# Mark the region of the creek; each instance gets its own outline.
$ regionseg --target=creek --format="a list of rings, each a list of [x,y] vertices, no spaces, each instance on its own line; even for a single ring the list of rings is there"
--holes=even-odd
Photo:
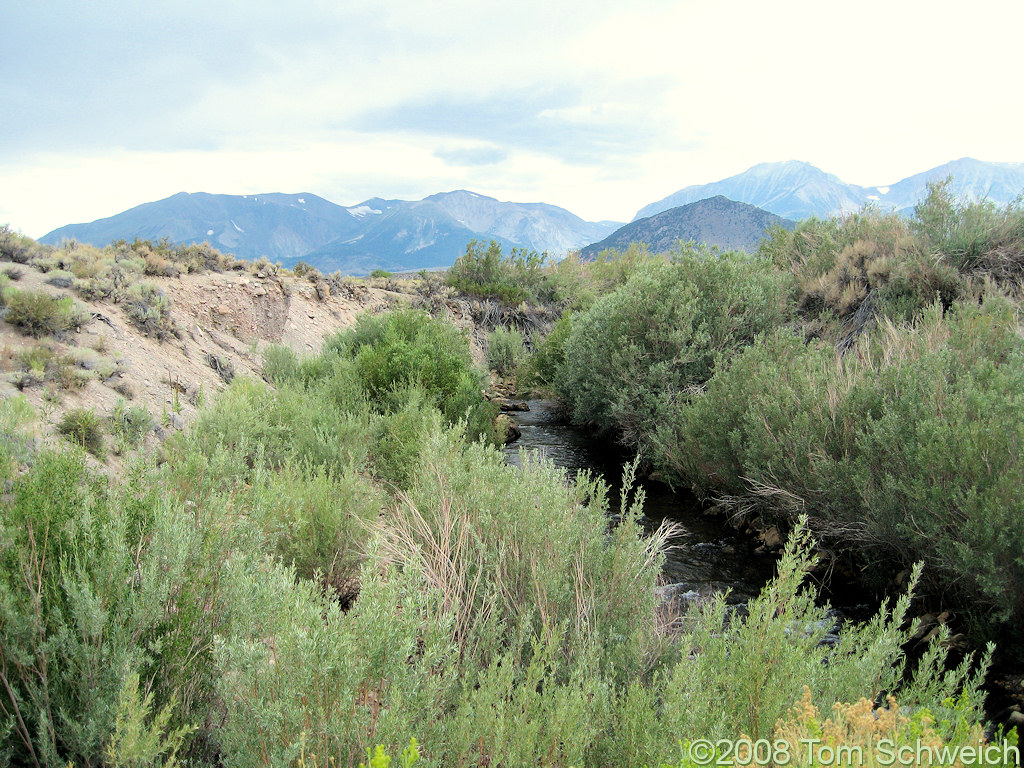
[[[665,520],[675,523],[681,532],[671,540],[664,567],[663,577],[667,584],[678,585],[674,591],[708,595],[717,591],[730,590],[729,602],[744,602],[757,595],[773,574],[776,555],[759,550],[758,542],[752,537],[733,530],[722,516],[710,514],[694,495],[682,491],[674,492],[667,486],[658,482],[640,481],[645,493],[644,512],[641,522],[648,531],[653,531]],[[585,470],[602,477],[609,486],[610,508],[617,511],[623,465],[629,459],[619,446],[592,436],[568,423],[560,411],[557,402],[549,400],[528,400],[529,411],[511,413],[523,433],[520,439],[504,448],[507,462],[520,467],[522,452],[536,451],[572,474]]]
[[[735,531],[722,515],[712,513],[692,494],[684,490],[674,491],[660,482],[638,481],[645,493],[644,512],[641,522],[650,533],[666,519],[680,527],[680,533],[671,540],[663,570],[663,580],[672,595],[705,596],[728,589],[730,603],[743,604],[757,595],[774,573],[777,554],[765,551],[753,536]],[[527,400],[530,411],[510,413],[522,432],[520,439],[504,447],[503,451],[509,464],[520,466],[523,452],[536,451],[573,475],[581,471],[588,471],[603,478],[609,486],[609,508],[617,511],[623,466],[631,459],[621,446],[571,425],[554,400]],[[998,722],[1005,722],[1008,705],[1024,706],[1024,673],[1019,662],[1003,658],[989,671],[987,714]],[[843,620],[865,621],[877,610],[878,600],[855,582],[838,583],[834,580],[823,592],[832,607],[831,615],[840,625]]]

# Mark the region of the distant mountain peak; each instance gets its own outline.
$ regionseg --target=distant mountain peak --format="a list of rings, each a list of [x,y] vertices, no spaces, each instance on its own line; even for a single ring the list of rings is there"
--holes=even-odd
[[[717,195],[724,195],[730,199],[754,205],[789,219],[802,219],[811,216],[823,217],[857,211],[869,202],[891,210],[909,210],[924,197],[929,182],[953,176],[953,194],[973,199],[986,197],[1004,205],[1024,192],[1024,163],[992,163],[965,157],[886,186],[865,187],[849,184],[805,161],[794,160],[760,163],[741,173],[713,183],[689,186],[641,209],[636,215],[635,221],[674,207]]]

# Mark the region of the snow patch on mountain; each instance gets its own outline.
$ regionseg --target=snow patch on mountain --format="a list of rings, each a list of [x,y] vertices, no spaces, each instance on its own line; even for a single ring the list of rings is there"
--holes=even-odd
[[[364,204],[346,209],[354,218],[363,218],[369,215],[377,215],[382,214],[381,210],[376,209]]]

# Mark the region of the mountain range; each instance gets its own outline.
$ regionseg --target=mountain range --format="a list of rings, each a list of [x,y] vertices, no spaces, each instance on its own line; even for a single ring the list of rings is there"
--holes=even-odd
[[[925,196],[928,183],[952,176],[951,192],[956,196],[971,199],[988,198],[999,204],[1009,203],[1024,192],[1024,163],[995,163],[963,158],[904,179],[887,186],[863,187],[846,183],[806,162],[794,161],[758,164],[740,174],[709,184],[688,186],[639,210],[633,221],[679,206],[720,195],[736,201],[754,205],[788,219],[802,219],[811,216],[819,217],[855,212],[870,202],[884,210],[908,212]]]
[[[168,239],[181,243],[208,242],[241,258],[254,259],[263,256],[290,266],[301,260],[325,270],[359,274],[375,269],[402,270],[450,266],[472,239],[497,240],[506,248],[518,247],[561,254],[600,239],[619,226],[618,222],[586,222],[564,209],[542,203],[508,203],[464,190],[432,195],[420,201],[370,199],[351,207],[340,206],[310,193],[294,194],[225,195],[183,192],[94,222],[60,227],[39,240],[54,245],[71,238],[101,247],[117,239]]]
[[[680,240],[691,240],[725,250],[738,250],[753,251],[771,226],[776,225],[791,229],[796,226],[796,222],[776,215],[753,205],[734,201],[720,195],[663,211],[627,224],[601,241],[587,246],[580,251],[583,258],[595,258],[601,251],[612,248],[623,250],[636,241],[645,243],[653,253],[667,252]]]
[[[346,208],[310,193],[294,194],[226,195],[183,192],[91,223],[66,225],[45,235],[40,242],[54,244],[70,238],[101,247],[117,239],[168,239],[181,243],[208,242],[241,258],[254,259],[263,256],[291,267],[301,260],[325,270],[361,275],[378,268],[394,271],[450,266],[471,240],[498,240],[505,248],[520,247],[559,255],[594,244],[602,249],[614,232],[617,245],[629,244],[639,231],[653,248],[654,240],[694,239],[727,248],[749,246],[755,214],[727,211],[721,200],[703,209],[680,212],[619,234],[620,222],[588,222],[562,208],[548,204],[503,202],[464,189],[410,201],[373,198]],[[762,163],[732,177],[708,184],[689,186],[641,209],[631,223],[717,196],[759,208],[787,220],[852,212],[870,203],[886,210],[908,211],[924,197],[928,182],[953,177],[951,192],[972,199],[987,197],[1001,205],[1024,193],[1024,163],[993,163],[963,158],[883,187],[863,187],[850,184],[803,161]]]

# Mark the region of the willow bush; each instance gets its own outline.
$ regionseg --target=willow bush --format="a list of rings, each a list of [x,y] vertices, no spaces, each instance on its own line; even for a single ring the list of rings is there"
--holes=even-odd
[[[1024,344],[1016,308],[1007,298],[992,294],[979,303],[957,303],[946,313],[937,303],[914,324],[885,324],[842,358],[829,348],[805,345],[800,337],[782,330],[759,339],[711,378],[705,390],[664,420],[653,442],[668,473],[705,495],[723,497],[736,508],[754,510],[790,524],[803,511],[811,515],[815,531],[839,548],[851,548],[882,577],[923,559],[927,583],[964,607],[981,630],[1024,615],[1018,588],[1024,556],[1020,547],[1024,509],[1015,490],[1024,479],[1018,455],[1024,436],[1020,396],[1024,382]]]
[[[622,287],[598,301],[586,312],[575,318],[569,338],[565,341],[563,362],[556,377],[557,390],[566,398],[576,421],[619,432],[628,445],[642,447],[659,422],[686,402],[711,376],[716,367],[754,340],[757,334],[786,322],[792,313],[787,301],[788,279],[765,262],[740,254],[683,252],[668,263],[653,263],[639,268]]]

